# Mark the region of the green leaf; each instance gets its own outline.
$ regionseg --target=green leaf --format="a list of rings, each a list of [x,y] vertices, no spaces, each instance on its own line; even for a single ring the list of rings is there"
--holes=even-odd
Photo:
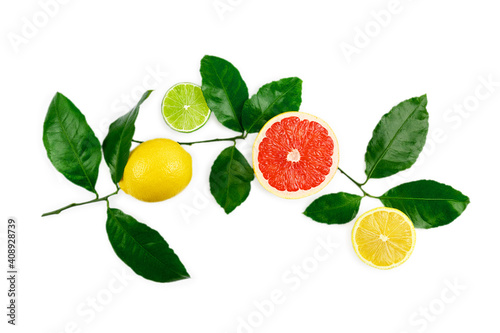
[[[241,133],[243,130],[241,123],[242,111],[243,106],[248,97],[248,89],[239,72],[231,63],[221,58],[206,55],[201,61],[200,71],[202,78],[202,91],[208,106],[222,124],[228,128]]]
[[[392,108],[390,112],[384,115],[374,130],[365,155],[366,169],[367,180],[371,178],[383,178],[409,168],[414,164],[423,148],[425,143],[428,130],[428,114],[426,109],[427,101],[426,95],[409,99]]]
[[[328,224],[344,224],[349,222],[354,219],[358,212],[362,198],[363,197],[343,192],[324,195],[312,202],[303,213],[305,215],[311,218],[315,221]]]
[[[302,89],[302,80],[296,77],[286,78],[266,84],[260,88],[258,92],[245,102],[242,113],[242,121],[244,129],[249,133],[258,133],[268,120],[281,113],[289,111],[298,111],[302,101],[301,97]]]
[[[235,208],[245,201],[249,194],[251,186],[250,183],[254,178],[253,170],[243,155],[237,150],[235,146],[231,146],[222,151],[215,161],[212,167],[209,179],[211,192],[217,202],[224,210],[228,214],[232,212]]]
[[[427,229],[442,226],[450,223],[463,213],[470,201],[469,198],[460,192],[450,186],[430,180],[421,180],[412,182],[405,183],[391,189],[379,198],[385,206],[398,209],[405,213],[412,221],[416,228],[423,228]]]
[[[108,208],[107,213],[107,217],[106,228],[109,240],[118,257],[136,273],[146,279],[158,282],[171,282],[183,279],[189,278],[189,275],[178,257],[159,233],[118,209]]]
[[[44,122],[43,131],[43,141],[49,159],[56,169],[72,182],[96,194],[95,185],[97,180],[99,165],[101,161],[101,146],[93,131],[88,124],[85,117],[75,105],[66,97],[62,94],[58,92],[53,98],[50,105]]]
[[[139,112],[140,106],[149,96],[152,92],[152,90],[148,90],[143,95],[135,107],[130,111],[116,120],[110,125],[108,133],[103,142],[103,148],[104,158],[110,170],[112,180],[116,184],[122,179],[125,166],[128,160],[132,141],[135,130],[135,122]]]

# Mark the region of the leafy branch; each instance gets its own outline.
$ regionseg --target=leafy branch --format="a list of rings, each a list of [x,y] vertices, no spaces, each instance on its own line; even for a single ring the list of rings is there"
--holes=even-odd
[[[159,233],[118,209],[110,207],[109,198],[118,193],[120,189],[117,183],[122,179],[124,169],[128,159],[133,135],[135,131],[135,121],[138,115],[140,106],[149,96],[152,91],[147,91],[132,110],[116,120],[110,125],[108,133],[102,144],[102,153],[100,144],[81,111],[66,97],[59,93],[55,95],[49,107],[44,124],[43,141],[49,158],[52,163],[68,180],[88,190],[96,195],[95,199],[78,203],[73,203],[59,209],[43,214],[44,217],[57,214],[69,208],[103,201],[107,202],[107,215],[106,228],[111,246],[120,259],[139,275],[147,279],[158,282],[170,282],[188,278],[189,275],[178,257]],[[116,187],[116,191],[101,198],[95,189],[100,161],[103,153],[109,169],[112,180]]]
[[[226,60],[212,56],[205,56],[201,61],[200,73],[202,78],[202,89],[204,97],[209,107],[222,125],[241,134],[232,138],[215,139],[192,142],[179,142],[180,144],[189,145],[201,143],[225,141],[233,141],[233,146],[224,149],[217,157],[212,167],[209,179],[211,192],[218,204],[229,214],[247,199],[251,188],[251,182],[254,178],[252,167],[234,145],[237,140],[246,138],[249,133],[259,132],[266,122],[275,116],[285,111],[298,111],[301,104],[302,80],[296,77],[285,78],[265,84],[250,99],[247,86],[236,67]]]
[[[48,109],[43,128],[43,141],[49,159],[56,169],[73,183],[95,194],[95,199],[68,205],[41,216],[55,215],[70,208],[105,201],[107,205],[106,229],[111,246],[119,258],[139,275],[156,282],[170,282],[189,278],[189,274],[178,257],[159,233],[118,209],[110,207],[109,198],[119,193],[119,184],[129,157],[132,142],[139,143],[143,141],[134,140],[135,123],[142,105],[153,91],[146,91],[135,107],[110,125],[108,133],[101,145],[82,113],[69,99],[60,93],[56,93]],[[449,224],[463,213],[470,201],[468,197],[450,186],[431,180],[418,180],[396,186],[379,197],[366,192],[363,187],[370,179],[388,177],[409,168],[415,163],[425,144],[428,129],[427,96],[423,95],[401,102],[384,115],[375,128],[365,154],[365,167],[366,180],[361,184],[339,167],[339,171],[359,188],[363,195],[341,192],[324,195],[313,201],[303,213],[317,222],[329,224],[342,224],[353,220],[357,215],[362,199],[367,197],[379,200],[386,206],[399,209],[409,216],[416,228],[432,228]],[[282,112],[299,110],[302,100],[302,80],[296,77],[285,78],[265,84],[250,98],[246,84],[237,68],[226,60],[213,56],[206,56],[201,60],[200,69],[203,95],[209,107],[222,125],[238,133],[236,136],[178,143],[182,145],[191,145],[215,142],[233,142],[232,146],[224,148],[214,161],[209,178],[210,190],[216,201],[228,215],[246,200],[249,195],[254,175],[252,167],[236,147],[236,141],[246,139],[248,134],[259,132],[266,122]],[[100,198],[95,188],[103,155],[116,191]]]
[[[470,202],[469,198],[450,186],[431,180],[421,180],[403,184],[391,189],[381,196],[375,196],[366,192],[363,187],[370,179],[387,177],[409,168],[415,163],[425,144],[428,128],[427,97],[424,95],[403,101],[382,117],[374,130],[365,155],[366,168],[365,173],[367,177],[363,183],[357,182],[339,167],[339,171],[355,184],[362,192],[363,196],[354,195],[341,192],[320,197],[310,204],[304,212],[305,215],[320,223],[333,224],[342,224],[347,223],[354,219],[358,212],[361,201],[364,197],[368,197],[380,200],[383,205],[401,210],[409,217],[417,228],[432,228],[442,226],[450,223],[460,216]]]
[[[42,214],[45,217],[57,214],[74,207],[105,201],[107,205],[107,215],[106,228],[111,246],[120,259],[138,274],[149,280],[160,282],[169,282],[187,278],[189,274],[177,256],[158,232],[118,209],[110,207],[109,198],[120,191],[118,184],[121,179],[128,160],[132,143],[143,143],[134,139],[135,124],[141,105],[153,91],[146,91],[135,107],[112,123],[102,146],[79,109],[64,95],[57,93],[51,103],[44,124],[43,141],[50,161],[67,179],[95,194],[96,198],[83,202],[73,203],[56,210]],[[232,64],[221,58],[206,55],[201,62],[200,72],[202,79],[202,90],[208,105],[222,125],[240,134],[232,137],[211,139],[191,142],[178,142],[182,145],[190,145],[214,142],[232,142],[233,145],[223,150],[215,161],[210,174],[210,189],[216,200],[226,213],[230,213],[248,197],[252,181],[254,177],[253,170],[246,159],[236,148],[236,141],[246,139],[248,134],[259,131],[261,125],[283,110],[298,110],[301,102],[301,80],[297,78],[288,78],[266,84],[250,99],[247,87],[239,72]],[[103,197],[99,196],[95,188],[102,154],[109,169],[111,178],[116,187],[116,191]]]
[[[92,200],[87,201],[78,203],[73,203],[56,210],[42,214],[42,217],[58,214],[67,209],[78,206],[104,201],[108,202],[108,198],[114,195],[118,194],[119,190],[118,188],[116,191],[103,197],[98,197]]]

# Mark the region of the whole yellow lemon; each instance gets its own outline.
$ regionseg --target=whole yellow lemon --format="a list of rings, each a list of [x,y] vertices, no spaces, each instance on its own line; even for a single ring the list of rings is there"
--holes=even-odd
[[[143,142],[139,145],[131,152],[127,163],[125,167],[123,177],[119,184],[120,188],[126,193],[142,201],[149,202],[156,202],[166,200],[180,193],[190,182],[192,175],[192,160],[191,155],[187,152],[175,141],[168,139],[159,138]]]

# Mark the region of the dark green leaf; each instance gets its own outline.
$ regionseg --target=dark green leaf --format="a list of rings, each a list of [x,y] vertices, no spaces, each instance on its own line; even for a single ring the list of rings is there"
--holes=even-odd
[[[130,111],[116,120],[110,125],[108,133],[103,142],[103,151],[105,160],[110,170],[112,180],[116,185],[122,178],[124,169],[128,159],[132,141],[135,130],[135,122],[139,112],[140,106],[149,96],[152,92],[152,90],[148,90],[143,95],[135,107]]]
[[[242,121],[244,129],[249,133],[253,133],[258,132],[265,124],[268,120],[281,113],[289,111],[298,111],[302,101],[301,97],[302,87],[302,80],[296,77],[286,78],[266,84],[260,88],[258,92],[245,102],[242,113]]]
[[[425,143],[428,130],[428,114],[426,109],[427,101],[426,95],[409,99],[392,108],[390,112],[384,115],[374,130],[365,155],[367,179],[374,178],[383,178],[409,168],[414,164],[423,148]]]
[[[385,206],[398,209],[405,213],[412,221],[416,228],[433,228],[448,224],[460,216],[470,202],[469,198],[450,186],[430,180],[421,180],[402,184],[390,190],[379,198]]]
[[[61,93],[56,93],[50,105],[44,122],[43,133],[43,142],[47,152],[48,157],[56,169],[72,182],[96,194],[95,186],[97,179],[99,166],[101,159],[101,146],[93,131],[88,124],[85,117],[73,103]]]
[[[349,222],[354,219],[358,212],[362,198],[363,197],[343,192],[340,193],[328,194],[321,197],[312,202],[307,208],[303,214],[318,222],[329,224],[344,224]]]
[[[214,56],[207,55],[201,61],[200,71],[202,78],[202,91],[208,106],[213,111],[220,123],[228,128],[239,132],[243,131],[241,123],[242,111],[243,106],[248,97],[248,89],[239,72],[232,64],[225,60]]]
[[[159,233],[118,209],[108,208],[107,215],[106,230],[111,244],[114,250],[120,259],[139,275],[149,280],[160,282],[171,282],[183,279],[189,278],[189,275],[178,257]]]
[[[213,164],[210,175],[210,190],[217,202],[224,210],[228,214],[232,212],[235,208],[245,201],[249,194],[251,186],[250,183],[254,178],[253,170],[243,155],[233,145],[223,150]]]

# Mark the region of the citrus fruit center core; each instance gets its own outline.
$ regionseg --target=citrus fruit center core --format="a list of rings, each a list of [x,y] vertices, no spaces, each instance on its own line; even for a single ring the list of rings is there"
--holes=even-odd
[[[294,150],[290,151],[287,157],[287,160],[291,162],[296,162],[300,161],[300,153],[298,149],[292,149]]]

